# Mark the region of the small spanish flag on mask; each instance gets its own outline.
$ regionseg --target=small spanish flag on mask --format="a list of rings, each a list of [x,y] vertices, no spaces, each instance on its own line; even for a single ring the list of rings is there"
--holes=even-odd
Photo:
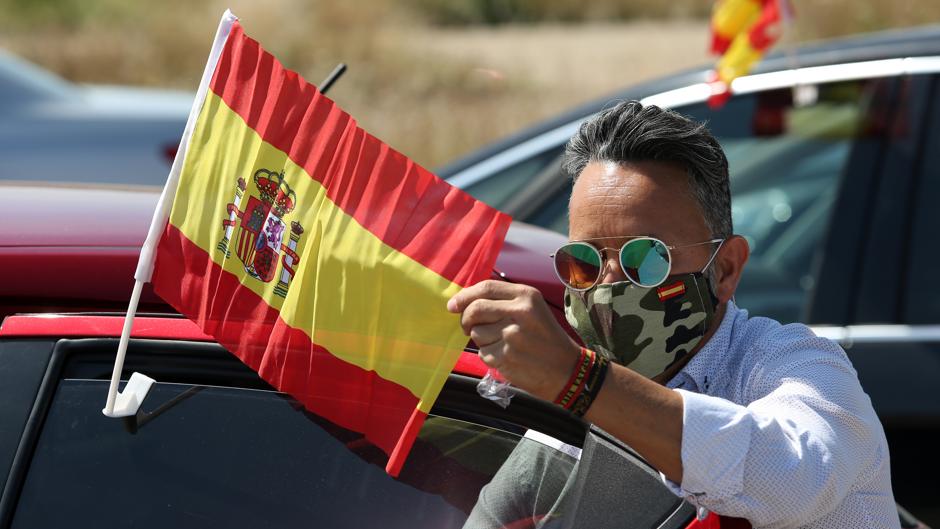
[[[680,280],[668,285],[662,286],[657,289],[657,294],[661,302],[683,295],[687,291],[684,282]]]

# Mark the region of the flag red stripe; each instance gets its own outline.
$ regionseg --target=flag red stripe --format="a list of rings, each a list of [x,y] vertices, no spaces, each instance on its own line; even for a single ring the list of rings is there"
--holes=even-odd
[[[152,283],[156,293],[211,335],[278,390],[290,394],[309,410],[345,428],[357,431],[388,454],[393,452],[419,401],[405,388],[376,374],[336,358],[324,348],[312,342],[307,334],[286,324],[277,311],[251,290],[241,285],[235,276],[212,261],[206,252],[183,235],[176,227],[169,223],[159,244]]]
[[[386,468],[386,473],[393,477],[398,477],[405,461],[412,448],[414,442],[424,422],[427,417],[427,413],[415,408],[412,414],[404,428],[398,442],[391,453]]]
[[[459,285],[467,286],[488,277],[502,244],[510,219],[451,186],[358,127],[353,119],[296,73],[286,69],[255,41],[246,36],[237,22],[230,33],[209,88],[217,95],[268,143],[281,150],[325,187],[327,195],[336,205],[388,245]],[[441,251],[442,245],[457,253]]]

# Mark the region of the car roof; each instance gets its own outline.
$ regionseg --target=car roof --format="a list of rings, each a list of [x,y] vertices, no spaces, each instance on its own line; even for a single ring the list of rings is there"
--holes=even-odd
[[[0,192],[6,199],[0,211],[0,247],[124,247],[139,248],[147,232],[152,214],[160,193],[160,188],[153,186],[127,186],[68,183],[0,181]]]
[[[887,31],[835,39],[802,45],[791,49],[780,49],[766,56],[750,73],[758,74],[790,69],[869,61],[893,58],[940,55],[940,24],[907,29]],[[438,169],[437,173],[443,178],[447,178],[527,140],[584,119],[621,100],[641,99],[651,95],[666,92],[698,83],[706,82],[713,65],[707,64],[663,77],[633,85],[563,112],[553,117],[489,145]]]

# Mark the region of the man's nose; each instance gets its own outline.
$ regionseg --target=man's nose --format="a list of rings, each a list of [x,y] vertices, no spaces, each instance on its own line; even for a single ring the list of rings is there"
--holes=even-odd
[[[605,284],[624,281],[628,280],[624,273],[619,263],[619,255],[615,252],[605,252],[600,278],[599,282]]]

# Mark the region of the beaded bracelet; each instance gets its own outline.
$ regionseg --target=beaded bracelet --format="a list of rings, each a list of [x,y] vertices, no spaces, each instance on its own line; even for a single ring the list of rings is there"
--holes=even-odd
[[[592,366],[591,370],[587,375],[583,390],[577,398],[575,398],[569,409],[576,417],[583,417],[586,413],[599,393],[605,379],[609,367],[610,361],[605,355],[596,355],[597,360]]]
[[[575,369],[568,381],[553,402],[569,410],[574,403],[583,391],[590,371],[595,363],[597,356],[595,352],[582,347]]]

